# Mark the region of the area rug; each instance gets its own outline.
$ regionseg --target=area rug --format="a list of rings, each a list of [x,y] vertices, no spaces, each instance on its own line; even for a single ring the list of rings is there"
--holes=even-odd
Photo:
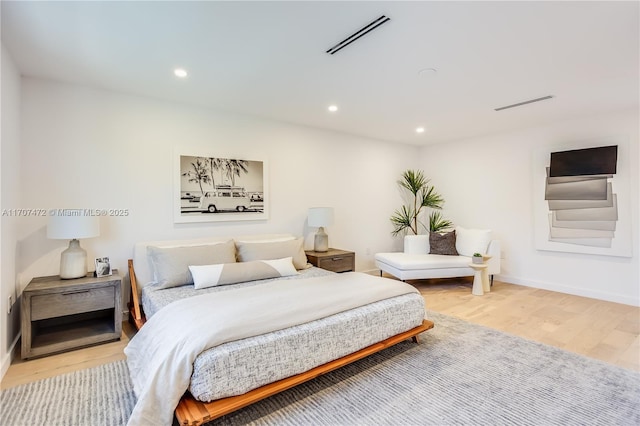
[[[440,314],[430,312],[429,317],[436,323],[435,329],[422,334],[420,345],[407,341],[210,423],[212,425],[476,425],[640,425],[640,373],[634,372]],[[4,390],[0,400],[0,423],[8,425],[124,425],[135,403],[125,362],[121,361]]]

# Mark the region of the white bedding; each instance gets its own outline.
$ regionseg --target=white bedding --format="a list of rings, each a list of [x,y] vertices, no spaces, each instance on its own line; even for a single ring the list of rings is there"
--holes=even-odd
[[[408,284],[359,273],[346,273],[337,275],[299,280],[278,281],[257,286],[204,295],[177,301],[164,308],[152,317],[125,348],[125,352],[138,401],[129,421],[130,425],[147,424],[171,424],[175,407],[189,384],[194,361],[199,354],[206,349],[220,344],[266,333],[309,322],[381,300],[418,291]]]

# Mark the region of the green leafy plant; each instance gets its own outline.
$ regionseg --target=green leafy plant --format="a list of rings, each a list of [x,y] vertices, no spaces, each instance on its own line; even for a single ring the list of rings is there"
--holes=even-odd
[[[441,211],[432,211],[429,216],[429,232],[438,232],[447,229],[453,226],[452,222],[448,220],[443,218]]]
[[[480,253],[476,253],[478,252],[472,254],[472,263],[477,264],[483,264],[484,262],[483,255]]]
[[[402,173],[402,178],[398,181],[398,185],[403,189],[409,192],[410,196],[410,203],[396,210],[390,219],[394,227],[392,235],[397,235],[401,233],[411,232],[416,235],[419,233],[419,225],[426,229],[425,225],[419,222],[419,217],[423,209],[428,208],[440,210],[444,202],[442,196],[436,192],[435,187],[429,184],[430,180],[425,178],[423,172],[418,170],[407,170]],[[441,212],[433,212],[429,217],[429,231],[438,231],[451,226],[451,222],[442,218]]]

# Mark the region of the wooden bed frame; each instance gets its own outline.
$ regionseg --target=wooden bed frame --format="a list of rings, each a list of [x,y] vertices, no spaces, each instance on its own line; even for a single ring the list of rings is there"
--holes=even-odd
[[[201,425],[295,386],[387,348],[408,339],[418,343],[418,334],[428,330],[434,327],[434,322],[423,319],[423,323],[419,326],[364,348],[358,351],[316,367],[310,370],[257,388],[241,395],[223,398],[206,403],[196,400],[188,391],[184,394],[175,410],[175,415],[180,425]],[[129,306],[129,319],[138,330],[143,326],[146,320],[139,303],[138,287],[132,259],[128,259],[128,264],[131,286],[131,294]]]

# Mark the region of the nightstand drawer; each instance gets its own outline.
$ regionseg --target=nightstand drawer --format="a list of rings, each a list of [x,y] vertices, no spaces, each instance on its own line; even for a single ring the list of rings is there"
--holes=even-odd
[[[319,259],[318,263],[318,267],[327,270],[335,272],[347,272],[353,270],[353,255],[346,255],[344,256],[337,256],[322,258]]]
[[[333,248],[329,248],[329,250],[325,252],[318,252],[311,250],[305,251],[308,262],[317,267],[334,272],[347,272],[354,271],[355,263],[355,253],[353,252]]]
[[[60,293],[54,293],[37,295],[31,296],[31,321],[35,321],[50,318],[100,310],[105,309],[114,308],[115,304],[115,289],[113,285],[108,287],[89,289],[75,289]]]

